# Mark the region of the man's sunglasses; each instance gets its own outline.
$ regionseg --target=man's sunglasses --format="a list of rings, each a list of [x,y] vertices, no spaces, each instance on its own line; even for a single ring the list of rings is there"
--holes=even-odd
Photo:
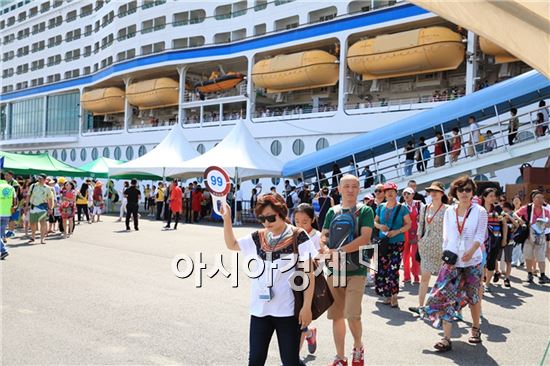
[[[464,188],[464,187],[457,188],[457,190],[459,193],[467,192],[465,193],[471,193],[473,191],[472,188],[468,187]]]
[[[259,215],[257,218],[260,223],[264,223],[266,221],[270,223],[274,223],[277,219],[277,215],[273,214],[275,215],[266,215],[268,216]]]

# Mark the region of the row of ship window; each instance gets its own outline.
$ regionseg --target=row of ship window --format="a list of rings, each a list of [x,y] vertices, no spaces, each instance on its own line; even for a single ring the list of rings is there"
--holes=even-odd
[[[74,147],[68,153],[68,149],[54,150],[50,154],[55,158],[65,162],[68,161],[75,162],[77,159],[77,151]],[[298,156],[303,154],[305,149],[305,145],[302,139],[297,139],[293,142],[292,147],[293,153]],[[282,152],[282,143],[278,140],[274,140],[271,144],[270,151],[275,156],[279,156]],[[316,150],[320,150],[329,146],[329,141],[323,137],[317,140],[316,145]],[[134,146],[127,146],[125,150],[125,160],[131,160],[134,158]],[[122,148],[117,146],[113,151],[113,158],[116,160],[122,160]],[[104,147],[101,151],[101,156],[107,158],[111,158],[111,151],[109,147]],[[99,159],[100,149],[94,147],[91,151],[91,156],[92,160]],[[137,157],[141,157],[147,153],[147,148],[142,144],[138,149]],[[87,149],[83,147],[80,151],[80,160],[83,162],[87,160]],[[196,149],[200,154],[204,154],[206,150],[205,146],[203,144],[199,144]]]

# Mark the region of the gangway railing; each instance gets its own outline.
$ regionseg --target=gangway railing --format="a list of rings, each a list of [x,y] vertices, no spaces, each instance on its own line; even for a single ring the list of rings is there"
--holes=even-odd
[[[437,170],[443,171],[456,165],[462,165],[465,172],[470,170],[465,162],[478,160],[495,153],[509,151],[528,144],[538,143],[540,141],[549,141],[545,148],[550,155],[550,131],[549,120],[543,120],[548,114],[548,107],[540,107],[518,115],[519,127],[516,131],[509,129],[511,117],[503,119],[498,114],[494,122],[478,122],[480,136],[486,136],[482,141],[474,142],[472,129],[459,129],[457,134],[450,135],[442,126],[434,127],[434,131],[441,131],[443,138],[438,141],[432,136],[426,136],[425,146],[413,148],[415,159],[412,164],[405,159],[407,154],[402,147],[398,147],[394,142],[395,150],[391,152],[362,161],[351,161],[348,167],[341,168],[342,172],[338,174],[332,174],[327,177],[319,173],[315,184],[330,186],[338,183],[341,176],[345,174],[352,174],[359,177],[362,188],[366,186],[365,182],[368,178],[373,184],[391,181],[398,182],[416,178],[420,176],[430,174]],[[437,144],[441,144],[444,150],[443,154],[435,155],[434,151]],[[427,148],[430,152],[430,158],[426,159],[421,152]],[[367,176],[363,172],[366,165],[368,165],[372,174]],[[487,131],[491,131],[492,136],[487,137]],[[537,119],[538,114],[542,114],[542,119]],[[461,140],[457,147],[457,138]],[[416,157],[421,157],[417,161]]]

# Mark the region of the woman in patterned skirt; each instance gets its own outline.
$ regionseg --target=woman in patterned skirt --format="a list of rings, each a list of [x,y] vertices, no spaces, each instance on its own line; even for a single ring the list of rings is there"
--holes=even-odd
[[[392,182],[384,183],[383,190],[385,194],[386,202],[377,207],[375,221],[375,226],[379,231],[379,238],[386,236],[389,238],[389,250],[382,256],[379,250],[378,263],[378,271],[375,278],[376,288],[376,293],[380,296],[384,298],[384,304],[391,304],[392,307],[398,307],[398,302],[397,297],[399,290],[399,271],[405,238],[403,234],[411,228],[411,221],[409,212],[406,206],[398,203],[397,198],[397,185]]]
[[[77,192],[75,191],[73,182],[67,181],[61,194],[61,201],[60,208],[61,218],[63,221],[63,237],[66,238],[72,234],[72,230],[74,226],[74,220],[76,208],[76,200]]]
[[[442,263],[443,224],[445,211],[448,207],[448,199],[445,193],[443,183],[435,181],[425,190],[430,194],[432,201],[429,205],[423,206],[420,212],[418,220],[418,229],[417,233],[418,241],[418,248],[420,260],[421,278],[419,293],[419,306],[423,307],[427,292],[431,275],[438,273]],[[410,307],[409,310],[413,312],[418,313],[420,307]]]
[[[468,342],[474,344],[481,343],[480,321],[481,305],[479,294],[481,283],[482,244],[485,240],[488,219],[486,210],[481,206],[471,202],[476,186],[473,180],[467,176],[463,176],[452,182],[450,196],[457,199],[458,203],[448,208],[445,213],[443,227],[443,256],[448,259],[441,266],[436,282],[429,295],[425,307],[420,308],[421,315],[430,319],[436,325],[443,321],[444,338],[435,344],[435,349],[439,352],[444,352],[452,349],[451,339],[452,321],[455,314],[468,304],[470,307],[472,319],[472,330]]]

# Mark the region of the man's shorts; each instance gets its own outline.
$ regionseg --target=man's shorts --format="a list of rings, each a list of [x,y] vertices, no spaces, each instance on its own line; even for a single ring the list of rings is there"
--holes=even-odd
[[[524,244],[523,252],[525,260],[534,260],[537,262],[544,262],[545,260],[546,249],[547,243],[540,245],[536,245],[528,238]]]
[[[362,311],[362,302],[366,281],[366,276],[361,275],[359,276],[347,276],[346,279],[347,287],[334,287],[333,276],[329,276],[327,280],[329,287],[334,298],[334,302],[328,310],[328,319],[334,320],[339,319],[360,319]]]

